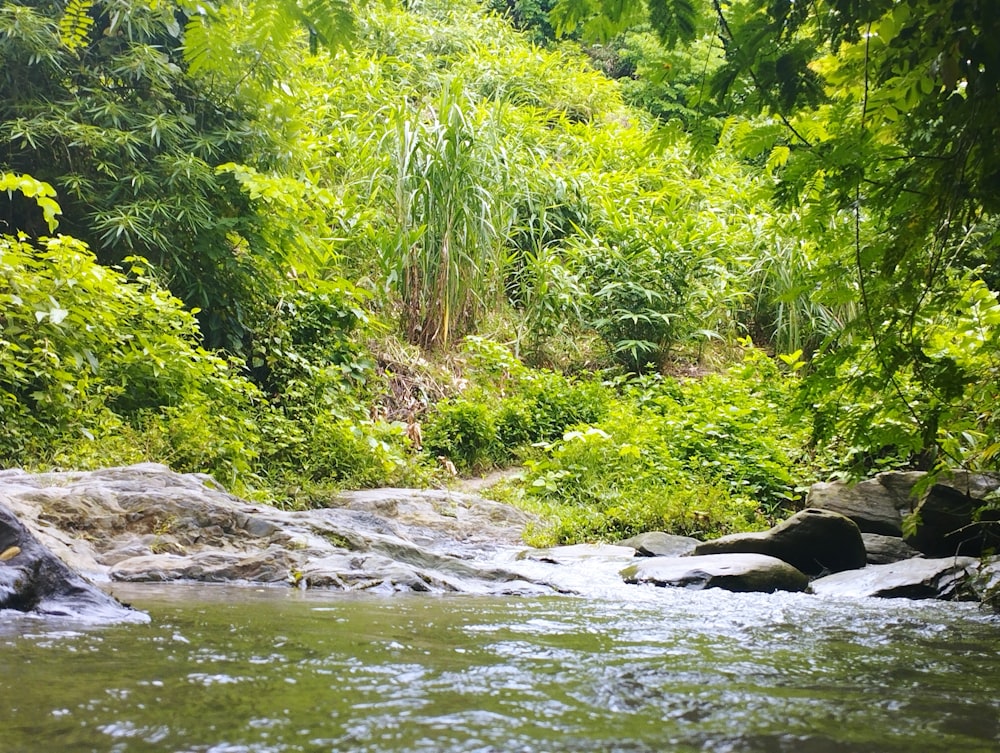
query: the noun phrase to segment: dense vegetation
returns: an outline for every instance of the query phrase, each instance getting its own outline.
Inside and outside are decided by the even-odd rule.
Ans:
[[[1000,12],[985,0],[823,0],[802,4],[500,0],[351,6],[342,0],[248,0],[211,6],[179,0],[24,0],[0,11],[0,438],[0,465],[77,468],[155,459],[184,471],[206,471],[245,494],[287,505],[323,505],[338,486],[448,482],[449,475],[517,464],[525,472],[496,492],[544,515],[536,542],[613,539],[651,528],[702,535],[763,526],[796,506],[807,483],[833,474],[858,477],[889,467],[996,469],[1000,446],[996,214],[1000,88]]]

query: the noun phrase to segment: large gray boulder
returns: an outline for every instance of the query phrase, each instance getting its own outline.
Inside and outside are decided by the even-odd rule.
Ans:
[[[902,521],[904,516],[912,512],[918,501],[912,494],[914,485],[925,475],[921,472],[891,472],[879,474],[875,478],[852,484],[840,481],[816,483],[809,489],[806,501],[807,507],[834,511],[855,521],[862,533],[871,533],[898,537],[902,536]]]
[[[633,548],[639,556],[657,556],[676,557],[691,554],[700,541],[692,537],[670,534],[663,532],[646,532],[618,542],[618,545]]]
[[[950,557],[935,559],[916,558],[884,565],[871,565],[861,570],[837,573],[814,580],[810,587],[812,592],[820,596],[901,598],[920,599],[953,599],[963,594],[978,564],[976,559],[968,557]]]
[[[121,604],[89,581],[74,572],[37,540],[9,509],[0,504],[0,610],[7,609],[53,617],[61,617],[91,622],[145,621],[146,616]]]
[[[622,570],[621,575],[628,584],[651,584],[664,587],[678,587],[697,590],[715,588],[738,592],[804,591],[808,586],[808,577],[785,561],[761,554],[737,553],[682,557],[662,557],[644,558]]]
[[[921,492],[921,483],[928,475],[923,472],[887,472],[853,485],[842,482],[813,484],[807,497],[808,506],[839,512],[855,521],[862,532],[903,537],[903,520],[912,515],[917,523],[916,529],[904,536],[908,544],[929,557],[953,556],[957,554],[976,556],[989,549],[1000,547],[1000,509],[977,516],[976,510],[984,505],[988,497],[997,494],[1000,487],[1000,475],[955,471],[937,476],[934,484]]]
[[[868,564],[888,564],[921,556],[920,552],[911,547],[900,537],[891,536],[869,533],[862,533],[862,537],[866,551]]]
[[[867,560],[864,544],[858,526],[845,516],[827,510],[805,509],[767,531],[759,533],[734,534],[699,544],[694,550],[695,555],[730,553],[754,553],[767,555],[783,560],[804,573],[815,575],[825,572],[836,572],[864,567]]]

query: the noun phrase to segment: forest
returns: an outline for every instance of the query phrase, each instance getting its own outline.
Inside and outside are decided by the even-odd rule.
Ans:
[[[831,478],[860,479],[888,469],[997,471],[1000,460],[1000,247],[1000,7],[992,0],[393,0],[8,0],[0,15],[0,468],[83,469],[155,460],[179,471],[207,473],[243,497],[289,508],[322,507],[342,488],[443,485],[498,469],[520,468],[487,493],[539,514],[533,544],[612,541],[651,529],[701,536],[765,528],[799,508],[810,483]]]

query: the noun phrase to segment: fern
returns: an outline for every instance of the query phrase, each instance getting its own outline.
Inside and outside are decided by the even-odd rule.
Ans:
[[[778,123],[770,123],[758,126],[754,126],[748,123],[744,123],[737,127],[733,135],[733,145],[739,154],[745,158],[755,158],[766,152],[768,153],[788,134],[784,126]]]
[[[94,20],[89,14],[95,0],[68,0],[65,11],[59,21],[59,30],[61,43],[69,50],[75,52],[86,44],[89,31],[94,24]]]
[[[259,51],[287,48],[303,30],[308,31],[314,52],[317,43],[330,51],[349,44],[355,32],[355,18],[349,0],[261,0],[252,4],[247,18],[242,24],[244,32],[235,36],[222,14],[238,12],[231,9],[208,11],[202,6],[192,15],[185,29],[184,55],[192,74],[216,73],[225,76],[239,70],[241,76],[245,73],[247,53],[241,50],[241,43],[250,40],[253,48]]]
[[[301,6],[292,0],[285,0],[286,4],[294,6],[299,9],[300,17],[307,25],[311,34],[314,34],[320,45],[331,50],[348,45],[355,31],[355,19],[350,0],[302,0]]]
[[[698,26],[698,14],[691,0],[647,0],[650,23],[662,39],[664,43],[671,47],[679,41],[690,42],[695,38]]]

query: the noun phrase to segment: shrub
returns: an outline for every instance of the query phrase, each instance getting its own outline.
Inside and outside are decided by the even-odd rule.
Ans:
[[[578,428],[543,447],[540,457],[528,461],[524,485],[525,503],[549,521],[532,533],[534,543],[570,543],[581,540],[613,540],[651,529],[704,537],[766,527],[798,501],[798,488],[808,480],[809,467],[803,455],[808,428],[789,419],[796,378],[784,375],[761,351],[749,350],[744,361],[725,373],[683,382],[666,378],[644,377],[628,381],[606,415],[592,426]]]
[[[706,536],[761,527],[763,519],[752,500],[731,496],[726,489],[685,468],[682,462],[673,456],[665,437],[665,423],[656,416],[638,414],[624,404],[618,407],[601,426],[567,433],[563,439],[550,445],[542,459],[527,462],[526,495],[528,506],[543,515],[548,523],[531,531],[530,540],[537,545],[567,544],[579,541],[616,540],[654,529],[685,535]]]
[[[610,396],[603,386],[594,382],[574,382],[555,372],[540,371],[533,373],[532,378],[525,381],[522,390],[515,399],[521,400],[530,412],[533,434],[531,442],[550,441],[560,436],[570,427],[598,422],[607,412]]]
[[[631,230],[613,232],[611,240],[605,243],[595,238],[588,243],[580,243],[575,250],[588,294],[584,308],[589,322],[613,350],[620,363],[635,374],[647,371],[649,366],[661,366],[667,359],[671,349],[687,332],[687,312],[692,294],[695,257],[669,237],[669,226],[659,226],[647,232]]]
[[[364,487],[377,486],[400,476],[408,463],[403,451],[403,428],[397,425],[379,424],[370,422],[356,423],[325,414],[319,416],[307,429],[305,452],[302,457],[302,475],[310,481],[331,483],[352,487]]]
[[[434,408],[428,417],[423,430],[424,450],[434,457],[445,457],[451,460],[459,471],[466,472],[480,470],[490,465],[496,449],[497,429],[493,414],[485,404],[460,398],[441,401]]]
[[[133,260],[128,273],[99,266],[85,243],[63,236],[36,241],[0,235],[0,319],[4,324],[0,350],[0,423],[7,427],[0,439],[0,462],[12,465],[44,464],[59,456],[65,463],[90,454],[85,444],[100,442],[130,426],[132,431],[148,430],[174,437],[148,443],[173,457],[189,453],[193,470],[216,472],[228,480],[245,471],[255,459],[256,432],[251,417],[258,393],[250,383],[234,372],[230,363],[200,347],[198,325],[193,315],[150,276],[142,260]],[[131,458],[134,452],[113,442],[104,446],[116,446]],[[196,450],[192,443],[209,443]]]

